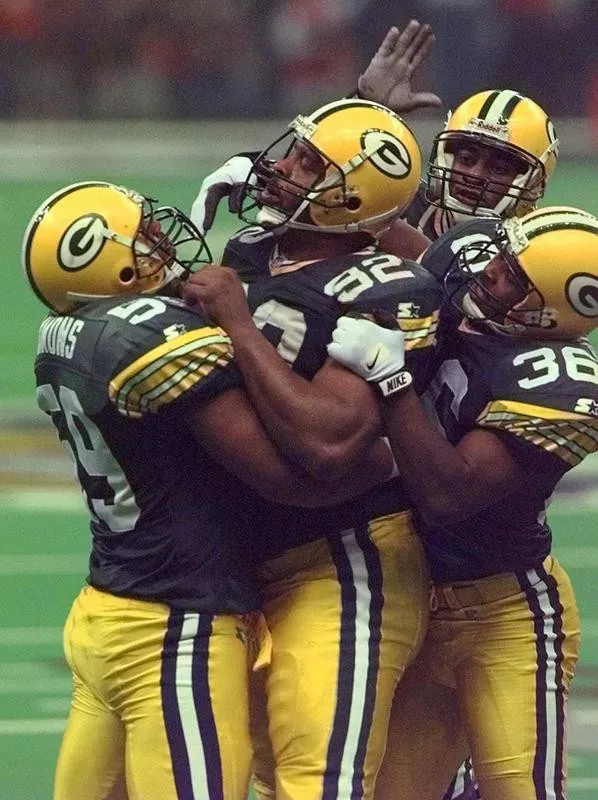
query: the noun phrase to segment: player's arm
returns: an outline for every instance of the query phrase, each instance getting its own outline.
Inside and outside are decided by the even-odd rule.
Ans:
[[[331,356],[378,388],[382,400],[380,407],[386,429],[399,470],[406,483],[414,503],[428,521],[443,525],[454,524],[522,488],[530,477],[498,436],[490,430],[476,429],[470,432],[455,446],[448,442],[439,428],[428,419],[421,402],[411,385],[411,375],[405,370],[404,335],[402,331],[383,328],[369,321],[343,318],[335,331],[329,350]],[[375,362],[375,368],[368,366]]]
[[[144,324],[132,324],[118,332],[121,356],[110,383],[109,397],[121,415],[139,419],[149,414],[161,415],[177,424],[187,425],[200,446],[217,461],[263,496],[275,502],[306,506],[330,505],[351,498],[389,476],[394,466],[388,446],[380,442],[366,453],[364,468],[347,474],[342,484],[318,482],[305,471],[284,458],[266,432],[241,385],[241,376],[234,363],[230,338],[220,329],[200,318],[193,311],[177,308],[173,313],[165,302],[153,301],[164,307]],[[173,331],[173,319],[182,332],[166,338],[163,333]],[[112,351],[112,340],[106,340],[106,349]]]
[[[494,432],[477,428],[466,434],[456,446],[449,443],[439,428],[430,422],[416,393],[410,388],[389,397],[381,405],[382,415],[397,464],[416,506],[428,521],[443,525],[454,524],[519,491],[528,481],[529,476],[523,466],[516,460],[500,438]]]
[[[341,481],[318,482],[305,471],[284,458],[266,433],[244,390],[240,388],[232,388],[214,398],[209,404],[192,410],[187,418],[187,423],[198,442],[215,460],[262,496],[273,502],[308,507],[335,504],[352,498],[387,478],[393,466],[390,449],[380,440],[367,452],[360,466],[346,473]]]
[[[380,421],[375,397],[371,389],[354,375],[331,362],[324,365],[312,380],[308,381],[292,371],[254,324],[239,278],[233,270],[221,267],[203,269],[186,281],[182,292],[189,303],[198,303],[205,313],[225,328],[233,343],[236,364],[243,374],[244,383],[251,400],[268,432],[284,455],[322,480],[334,480],[353,468],[363,457],[379,433]]]

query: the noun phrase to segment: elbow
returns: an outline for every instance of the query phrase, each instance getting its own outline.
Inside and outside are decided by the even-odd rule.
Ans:
[[[357,448],[350,443],[334,443],[315,443],[305,455],[301,465],[315,481],[326,483],[342,480],[347,474],[353,470],[363,455],[363,448]]]

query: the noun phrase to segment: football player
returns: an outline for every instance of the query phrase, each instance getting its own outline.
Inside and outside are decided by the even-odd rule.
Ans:
[[[550,496],[562,475],[598,449],[598,358],[585,336],[598,326],[598,219],[585,212],[571,207],[550,207],[497,223],[481,256],[486,266],[479,272],[480,242],[464,246],[454,255],[447,277],[448,293],[458,303],[462,321],[442,348],[438,367],[422,403],[402,377],[404,333],[381,328],[369,320],[341,319],[328,354],[372,383],[390,380],[407,387],[382,400],[381,408],[397,462],[414,502],[432,573],[433,589],[429,628],[422,650],[398,688],[392,712],[387,753],[377,786],[377,797],[415,799],[438,796],[464,754],[470,751],[484,800],[534,800],[539,797],[566,798],[567,758],[566,743],[567,697],[579,651],[579,617],[570,580],[551,552],[551,532],[545,515]]]
[[[438,281],[419,265],[379,251],[373,234],[403,212],[419,185],[421,160],[416,140],[401,119],[382,105],[362,100],[345,98],[294,120],[288,132],[254,162],[240,213],[248,221],[256,212],[258,224],[244,229],[229,241],[222,258],[227,267],[207,267],[194,274],[183,286],[184,296],[228,330],[248,391],[264,425],[283,454],[319,478],[341,478],[344,466],[336,451],[350,443],[351,463],[357,463],[362,445],[350,420],[358,399],[342,380],[343,369],[327,360],[326,348],[339,315],[349,312],[400,319],[408,339],[408,358],[417,389],[424,388],[434,343],[439,292]],[[255,786],[259,798],[373,798],[374,780],[383,754],[393,689],[421,643],[427,618],[427,567],[412,527],[404,484],[396,477],[348,504],[305,513],[261,503],[264,566],[261,571],[265,618],[272,637],[272,662],[259,676],[264,696],[254,708]],[[243,500],[247,507],[258,502],[256,497]]]
[[[247,644],[260,628],[258,584],[251,555],[251,535],[257,523],[237,501],[245,485],[273,500],[310,505],[352,497],[350,473],[340,486],[319,484],[279,455],[247,400],[234,365],[231,343],[225,332],[174,297],[176,282],[209,255],[201,236],[180,210],[162,207],[135,192],[108,183],[88,182],[65,187],[47,199],[33,216],[24,235],[22,259],[29,285],[51,312],[41,324],[35,366],[38,405],[50,416],[72,460],[89,514],[92,543],[88,583],[74,602],[64,630],[65,655],[73,674],[74,696],[56,770],[55,800],[177,800],[207,797],[246,800],[251,758],[248,723]],[[385,478],[392,465],[387,445],[373,448],[368,468]],[[357,491],[375,482],[360,469],[355,476]],[[371,392],[367,386],[361,400],[367,406]]]
[[[542,195],[557,163],[559,142],[553,123],[541,107],[529,98],[511,90],[486,90],[469,97],[449,114],[444,129],[435,137],[429,161],[427,178],[404,218],[433,241],[456,224],[472,216],[496,216],[502,218],[522,215],[533,209]]]

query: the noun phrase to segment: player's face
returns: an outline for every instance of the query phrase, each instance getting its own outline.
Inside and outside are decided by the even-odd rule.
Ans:
[[[176,256],[176,249],[174,245],[162,230],[160,223],[156,220],[151,220],[141,230],[136,239],[136,244],[138,249],[136,258],[137,268],[141,275],[146,276],[155,274],[171,263]]]
[[[467,206],[493,208],[505,194],[513,180],[527,169],[524,163],[498,149],[464,141],[454,149],[453,173],[451,177],[450,191],[455,198]]]
[[[317,152],[304,142],[297,140],[286,155],[275,162],[273,168],[276,174],[275,178],[269,181],[260,195],[260,201],[269,206],[273,206],[285,212],[292,212],[299,206],[303,198],[302,190],[312,188],[324,175],[326,167],[323,159]]]
[[[531,288],[523,271],[514,263],[509,263],[503,255],[499,253],[488,263],[483,271],[470,286],[469,292],[479,309],[486,318],[503,324],[506,311],[513,308],[527,297]]]

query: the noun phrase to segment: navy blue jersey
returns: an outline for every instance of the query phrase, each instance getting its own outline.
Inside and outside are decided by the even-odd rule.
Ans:
[[[310,380],[326,361],[328,344],[339,317],[348,313],[371,314],[377,310],[391,312],[406,333],[407,363],[414,376],[417,388],[422,391],[429,377],[435,341],[441,290],[434,278],[415,262],[401,260],[372,247],[357,253],[300,263],[287,262],[277,256],[276,237],[260,228],[247,228],[228,241],[222,260],[225,265],[235,269],[247,286],[248,301],[256,323],[293,370]],[[246,501],[258,506],[263,523],[264,540],[263,549],[266,557],[327,534],[333,534],[371,519],[408,508],[409,501],[401,481],[389,481],[348,503],[326,509],[301,510],[271,504],[254,497]]]
[[[495,573],[536,567],[551,550],[551,532],[546,520],[547,504],[557,482],[567,470],[598,449],[598,358],[587,340],[553,342],[472,332],[462,327],[445,339],[442,349],[442,361],[424,396],[424,402],[431,416],[438,421],[450,442],[456,445],[467,432],[478,427],[491,430],[499,436],[514,458],[533,479],[517,492],[450,528],[437,528],[421,525],[434,579],[439,581],[468,580]]]
[[[85,304],[72,316],[48,316],[41,324],[35,368],[38,404],[49,414],[73,460],[91,520],[92,546],[89,583],[114,594],[163,602],[186,610],[210,613],[247,612],[257,606],[254,578],[247,554],[245,524],[237,514],[229,477],[199,446],[183,420],[190,407],[205,403],[242,380],[232,361],[232,346],[227,336],[178,300],[156,296],[113,299]]]

